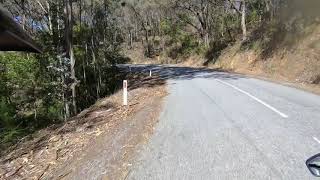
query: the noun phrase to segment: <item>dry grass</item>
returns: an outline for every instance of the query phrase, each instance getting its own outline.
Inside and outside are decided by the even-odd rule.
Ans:
[[[304,37],[300,38],[299,42],[288,47],[284,46],[274,49],[271,55],[264,59],[261,57],[262,49],[253,49],[241,50],[240,41],[233,46],[226,48],[214,65],[210,65],[210,68],[219,68],[239,73],[248,74],[253,76],[260,77],[273,81],[289,83],[290,85],[320,94],[320,85],[319,87],[320,79],[320,25],[315,27],[310,27],[310,29],[305,31],[311,31]]]

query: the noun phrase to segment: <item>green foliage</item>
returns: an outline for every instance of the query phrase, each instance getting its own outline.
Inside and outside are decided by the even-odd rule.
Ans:
[[[119,51],[124,39],[116,14],[120,5],[119,1],[82,1],[82,3],[73,3],[74,10],[70,20],[66,21],[66,4],[48,0],[48,12],[38,11],[36,2],[27,0],[28,9],[24,15],[28,23],[31,18],[33,24],[25,23],[25,29],[32,33],[36,42],[41,45],[43,50],[43,54],[34,54],[6,52],[0,53],[0,147],[13,143],[23,136],[56,123],[60,123],[95,103],[98,99],[116,92],[120,87],[122,78],[119,74],[119,70],[112,65],[119,63],[127,63],[130,59],[123,57]],[[19,7],[18,2],[6,1],[6,7],[16,14],[13,16],[21,16],[21,12],[15,12]],[[73,98],[75,99],[77,107],[73,109]],[[72,93],[74,85],[76,90],[76,97]],[[34,28],[35,23],[42,27]],[[75,62],[73,67],[70,62]],[[75,55],[73,60],[71,54]],[[50,15],[50,21],[47,20]]]
[[[1,97],[0,100],[0,129],[9,128],[14,128],[16,124],[15,125],[14,118],[15,114],[15,110],[14,106],[7,102],[7,100],[3,97]]]
[[[7,70],[6,75],[9,85],[13,88],[19,89],[22,88],[30,88],[33,84],[34,79],[35,81],[35,75],[34,73],[36,69],[36,61],[37,61],[33,56],[29,56],[16,53],[7,53],[5,54],[1,54],[0,57],[0,63],[5,64]]]
[[[2,97],[0,97],[0,149],[2,149],[6,144],[10,144],[14,142],[25,134],[25,130],[19,127],[19,123],[16,119],[16,110],[14,105],[8,102],[7,102],[6,98]]]
[[[203,44],[199,43],[199,38],[194,35],[189,33],[185,30],[187,27],[187,21],[190,21],[189,16],[183,14],[178,15],[182,19],[178,21],[173,21],[169,19],[164,19],[166,20],[161,21],[161,29],[164,33],[165,35],[169,37],[169,39],[166,43],[167,46],[171,46],[174,47],[170,50],[169,55],[171,58],[175,59],[179,57],[187,57],[194,53],[199,54],[203,54],[206,50],[205,46]]]
[[[45,127],[53,123],[59,122],[62,118],[62,106],[63,106],[57,93],[57,85],[52,81],[52,77],[47,67],[53,59],[48,58],[43,61],[41,60],[48,55],[39,56],[29,55],[22,53],[0,53],[0,64],[6,68],[1,72],[0,105],[0,135],[3,143],[15,142],[17,138],[41,128]]]
[[[161,21],[160,24],[161,31],[165,33],[166,34],[170,34],[172,31],[172,24],[170,20],[166,19],[165,19]]]
[[[185,39],[188,34],[184,31],[184,29],[186,26],[186,24],[182,21],[174,21],[167,19],[163,19],[165,20],[161,21],[160,28],[161,26],[161,31],[163,31],[165,35],[169,36],[170,37],[169,44],[174,44],[172,43],[180,42],[184,39]]]
[[[0,133],[0,147],[5,145],[9,145],[16,142],[17,140],[27,134],[27,131],[23,129],[16,128],[14,129],[10,129],[6,131],[5,131],[2,133]]]
[[[181,54],[184,54],[188,56],[189,55],[193,52],[194,49],[198,47],[197,39],[193,36],[187,35],[186,35],[179,37],[182,39],[179,39],[181,43]]]
[[[184,33],[185,34],[180,34],[180,35],[177,40],[177,43],[173,46],[174,48],[170,50],[169,55],[171,58],[175,59],[181,57],[187,57],[195,53],[197,54],[201,54],[206,51],[206,48],[201,44],[199,44],[198,39],[194,36]]]

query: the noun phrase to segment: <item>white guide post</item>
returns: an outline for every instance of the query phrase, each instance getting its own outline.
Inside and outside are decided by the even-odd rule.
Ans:
[[[124,80],[123,83],[123,105],[126,106],[128,105],[128,93],[127,89],[128,85],[127,80]]]
[[[149,75],[151,78],[152,74],[152,70],[151,69]]]

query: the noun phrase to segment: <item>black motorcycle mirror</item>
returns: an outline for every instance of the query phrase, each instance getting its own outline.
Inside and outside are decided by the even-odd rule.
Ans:
[[[41,49],[33,40],[23,29],[18,23],[14,21],[11,14],[0,5],[0,51],[24,51],[28,52],[41,53],[42,51]]]
[[[318,155],[313,156],[306,161],[306,165],[311,173],[315,176],[318,177],[320,177],[320,154],[316,154]]]

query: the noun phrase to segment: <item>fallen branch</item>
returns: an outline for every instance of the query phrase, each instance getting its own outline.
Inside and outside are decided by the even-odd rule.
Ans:
[[[44,170],[43,170],[41,174],[37,179],[40,180],[47,170],[49,169],[50,165],[49,163]]]
[[[18,168],[12,173],[8,175],[5,175],[5,177],[10,177],[16,175],[20,170],[23,166],[22,164],[19,168]],[[7,174],[8,174],[8,173],[7,172]]]

